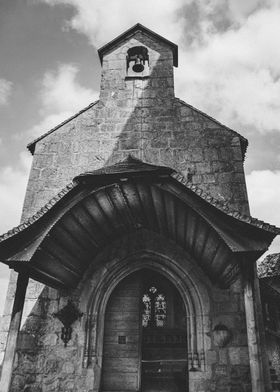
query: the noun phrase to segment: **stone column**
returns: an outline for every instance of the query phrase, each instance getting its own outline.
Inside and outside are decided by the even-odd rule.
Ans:
[[[26,291],[27,286],[29,277],[26,273],[19,273],[18,277],[11,318],[7,340],[6,348],[4,357],[1,377],[0,384],[0,392],[9,392],[12,376],[13,366],[15,357],[17,340],[21,322]]]
[[[268,359],[266,347],[265,327],[263,317],[262,305],[261,300],[260,289],[260,285],[257,273],[257,266],[254,262],[254,278],[255,286],[254,284],[255,302],[255,306],[257,318],[259,329],[259,344],[261,352],[262,363],[263,367],[264,380],[265,390],[267,392],[271,392],[272,390],[269,362]]]
[[[256,313],[255,294],[254,279],[255,281],[254,272],[254,263],[249,260],[245,260],[243,266],[244,297],[245,308],[247,329],[248,346],[249,354],[250,367],[252,388],[252,392],[269,392],[265,388],[264,372],[262,358],[262,351],[260,346],[258,318]]]

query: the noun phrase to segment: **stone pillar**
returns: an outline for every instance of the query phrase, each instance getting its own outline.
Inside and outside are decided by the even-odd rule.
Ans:
[[[254,268],[254,264],[249,260],[245,260],[243,266],[244,295],[245,310],[246,316],[247,332],[248,344],[250,367],[252,388],[252,392],[269,392],[265,388],[264,372],[262,358],[262,351],[260,345],[259,332],[258,317],[256,313],[255,283]]]
[[[0,392],[9,392],[12,376],[13,366],[15,357],[17,340],[21,322],[25,298],[26,290],[28,283],[28,275],[25,273],[19,273],[17,283],[14,301],[11,318],[7,340],[6,348],[4,357],[1,377],[0,384]]]
[[[263,364],[264,379],[265,391],[267,392],[271,392],[272,389],[269,364],[266,347],[265,328],[264,324],[262,306],[261,302],[260,287],[259,281],[257,273],[257,266],[254,262],[254,278],[255,286],[254,284],[255,302],[256,312],[259,329],[259,344],[261,351],[262,364]]]

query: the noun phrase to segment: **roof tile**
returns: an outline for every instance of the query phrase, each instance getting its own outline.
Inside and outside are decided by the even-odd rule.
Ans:
[[[129,155],[125,160],[92,172],[84,173],[74,178],[74,181],[70,183],[65,187],[44,206],[32,216],[18,226],[12,229],[0,236],[0,242],[22,231],[42,217],[46,213],[61,199],[72,189],[76,187],[82,179],[107,175],[114,174],[127,174],[133,172],[156,172],[169,174],[174,179],[206,201],[208,203],[227,214],[237,219],[269,232],[276,234],[280,234],[280,228],[274,226],[252,217],[244,215],[237,211],[230,210],[227,204],[217,200],[197,186],[187,181],[185,177],[181,174],[168,167],[152,165],[144,162]]]

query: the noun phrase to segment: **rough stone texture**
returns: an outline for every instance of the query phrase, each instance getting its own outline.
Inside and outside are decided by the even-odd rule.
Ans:
[[[268,353],[268,357],[269,357],[271,362],[271,366],[275,371],[280,381],[280,348],[279,337],[277,336],[273,336],[271,333],[267,332],[266,336],[266,340]]]
[[[84,365],[84,358],[86,335],[86,321],[90,295],[101,280],[105,278],[113,263],[117,263],[125,258],[128,251],[125,241],[118,240],[105,250],[98,257],[103,262],[103,266],[98,270],[93,272],[90,267],[79,287],[68,296],[64,293],[45,287],[36,303],[36,307],[27,319],[21,332],[21,336],[18,348],[18,356],[14,373],[12,392],[24,391],[23,386],[30,388],[25,390],[38,391],[77,391],[88,392],[95,389],[94,384],[98,372],[97,357],[89,367]],[[246,334],[246,329],[244,312],[240,304],[242,300],[242,295],[239,291],[240,281],[227,290],[222,290],[214,287],[200,269],[188,255],[172,243],[162,239],[158,242],[148,233],[145,237],[149,244],[145,244],[146,250],[156,248],[159,254],[162,253],[173,259],[187,271],[192,271],[192,280],[206,307],[204,315],[204,336],[198,336],[198,340],[204,340],[205,356],[205,364],[196,372],[189,371],[189,378],[190,392],[211,392],[250,391],[250,374],[248,362],[248,354],[247,341],[243,338]],[[82,318],[74,323],[72,337],[66,348],[60,338],[61,324],[52,314],[66,305],[69,297],[84,314]],[[232,336],[226,347],[219,347],[214,343],[213,332],[214,327],[221,322],[230,328]],[[138,235],[129,237],[130,251],[137,253],[137,247],[142,245]],[[94,343],[98,340],[96,318],[92,323],[93,334],[91,338]],[[210,302],[211,314],[205,305]],[[225,304],[221,311],[221,303]]]
[[[213,302],[212,327],[220,323],[225,324],[230,330],[232,334],[230,342],[224,347],[218,347],[213,344],[213,348],[210,352],[210,360],[212,371],[211,381],[206,391],[225,392],[243,392],[251,391],[249,362],[247,341],[246,322],[242,305],[243,299],[241,287],[241,282],[237,281],[229,290],[220,290],[216,288],[212,288]],[[203,389],[197,389],[197,391],[203,391]]]
[[[280,253],[273,253],[275,254],[270,254],[266,256],[263,260],[259,262],[257,267],[258,275],[260,279],[264,278],[268,278],[279,277],[280,275]]]
[[[279,289],[280,285],[279,280],[279,271],[277,275],[277,270],[279,270],[279,254],[273,254],[268,256],[260,263],[258,271],[260,278],[260,287],[265,331],[266,351],[269,362],[273,391],[280,391],[280,323],[279,310],[280,293]]]
[[[36,143],[32,168],[24,205],[23,219],[34,213],[74,177],[82,172],[97,169],[109,163],[113,163],[125,158],[129,153],[149,163],[171,166],[218,199],[228,202],[232,208],[248,214],[248,206],[240,143],[240,139],[236,134],[185,103],[174,97],[173,62],[173,52],[166,46],[139,33],[104,57],[101,81],[100,100],[76,117]],[[150,78],[126,78],[126,64],[125,59],[128,47],[145,44],[149,48],[150,64]]]
[[[187,104],[174,97],[173,64],[172,52],[168,46],[145,35],[138,33],[104,56],[101,80],[100,100],[78,115],[37,142],[22,215],[23,220],[34,213],[74,177],[82,172],[96,169],[123,159],[129,154],[151,163],[169,166],[184,174],[188,179],[219,200],[226,201],[232,208],[248,214],[248,206],[240,142],[238,135]],[[73,391],[88,392],[93,391],[93,385],[98,369],[82,368],[85,334],[85,319],[75,322],[72,338],[66,349],[60,339],[61,323],[52,315],[67,303],[67,295],[34,282],[30,282],[27,293],[23,327],[19,344],[12,391]],[[211,315],[207,327],[210,331],[207,336],[206,365],[204,370],[190,373],[190,390],[194,392],[244,392],[250,390],[250,382],[246,330],[241,285],[238,281],[231,289],[223,291],[210,285]],[[150,59],[150,74],[148,78],[126,78],[126,54],[129,47],[143,45],[148,47]],[[233,333],[232,340],[226,348],[215,347],[211,330],[220,322],[227,325]],[[17,274],[12,273],[2,326],[4,339],[7,331]],[[98,281],[98,273],[88,278],[91,293]],[[86,306],[77,299],[77,293],[67,293],[80,308]]]

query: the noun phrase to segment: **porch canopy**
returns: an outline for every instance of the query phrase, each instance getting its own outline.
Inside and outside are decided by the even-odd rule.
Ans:
[[[227,288],[239,276],[242,260],[251,263],[265,252],[275,236],[280,233],[280,229],[253,218],[232,211],[224,204],[215,200],[187,181],[178,173],[171,168],[151,165],[129,156],[125,161],[77,176],[72,182],[32,217],[20,225],[0,237],[0,260],[18,272],[27,272],[31,278],[56,288],[75,288],[90,264],[96,263],[95,256],[114,240],[134,231],[144,229],[156,232],[177,244],[188,251],[213,282]]]

